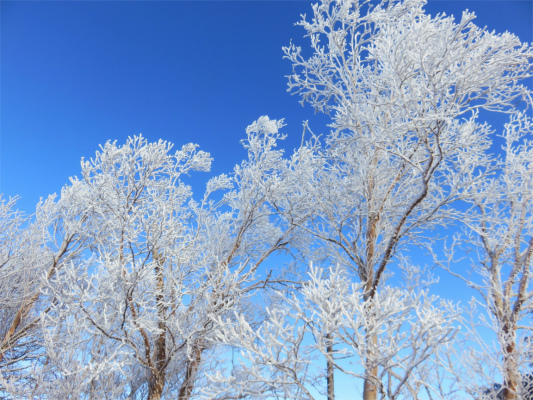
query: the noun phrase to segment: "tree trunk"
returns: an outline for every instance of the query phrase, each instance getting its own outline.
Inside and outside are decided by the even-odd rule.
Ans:
[[[334,379],[334,366],[332,361],[328,359],[327,362],[327,377],[326,375],[327,383],[327,400],[335,400]],[[326,352],[332,358],[333,348],[331,341],[331,335],[330,333],[326,335],[327,343]]]
[[[378,371],[378,367],[376,366],[370,369],[370,371],[366,371],[366,375],[364,385],[363,400],[377,400],[377,388],[375,384],[377,381]],[[372,337],[368,339],[371,340],[375,349],[377,346],[377,335],[372,335]],[[375,359],[370,360],[366,359],[373,364]]]
[[[370,369],[365,371],[365,377],[363,395],[363,400],[377,400],[377,389],[376,385],[378,373],[378,367],[376,366]],[[364,301],[368,303],[369,311],[373,306],[373,298],[375,293],[373,290],[372,279],[367,279],[365,286],[365,292]],[[377,348],[378,339],[376,334],[368,335],[368,331],[366,339],[367,343],[372,343],[372,346],[366,346],[372,348],[374,352]],[[369,354],[370,357],[367,357],[367,365],[373,365],[375,362],[375,358],[374,354]],[[373,274],[367,274],[372,278]],[[374,229],[370,230],[373,234]]]
[[[201,361],[202,355],[203,349],[204,351],[202,340],[200,340],[194,347],[190,358],[187,363],[187,368],[185,378],[183,383],[179,391],[178,400],[189,400],[193,391],[197,375]]]
[[[514,343],[512,343],[507,345],[506,349],[506,353],[504,356],[504,378],[503,400],[514,400],[518,399],[517,393],[519,389],[519,382],[520,378],[516,366],[516,360],[515,347]]]
[[[27,303],[22,304],[18,310],[12,323],[8,331],[0,344],[0,363],[3,359],[5,353],[16,343],[12,343],[11,340],[17,329],[20,325],[22,321],[26,316],[29,312],[39,297],[40,293],[36,293]]]
[[[153,253],[154,265],[154,270],[156,277],[156,302],[159,333],[155,343],[155,361],[155,371],[152,371],[150,381],[149,400],[158,400],[161,398],[165,384],[165,374],[167,353],[166,350],[166,335],[167,329],[165,321],[164,292],[164,276],[163,272],[164,264],[164,260],[158,250],[154,249]]]
[[[165,383],[165,376],[164,372],[157,371],[156,373],[152,373],[150,379],[148,400],[159,400],[161,399]]]

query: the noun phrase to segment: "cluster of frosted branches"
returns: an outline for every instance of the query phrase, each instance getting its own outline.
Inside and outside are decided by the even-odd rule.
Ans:
[[[464,227],[462,234],[456,236],[449,250],[449,261],[466,252],[474,255],[470,257],[472,268],[469,275],[459,273],[452,267],[450,272],[459,277],[478,292],[479,297],[470,314],[471,326],[477,325],[483,329],[471,329],[472,341],[481,344],[481,348],[473,348],[463,360],[465,368],[469,373],[463,376],[475,375],[482,376],[485,381],[499,382],[495,395],[505,399],[528,398],[533,388],[532,362],[533,346],[531,339],[532,331],[533,293],[529,285],[533,275],[533,144],[532,140],[533,126],[530,118],[523,112],[517,112],[511,116],[510,122],[505,126],[503,152],[503,158],[498,161],[499,169],[497,175],[470,188],[468,197],[472,207],[467,209],[462,216]],[[485,344],[478,333],[484,329],[494,332],[495,345]],[[479,378],[464,381],[470,392],[479,392]],[[486,363],[487,358],[493,358],[493,363]],[[481,305],[485,312],[478,311]]]
[[[274,196],[286,163],[275,146],[281,122],[262,118],[248,128],[248,137],[244,144],[249,153],[249,159],[236,168],[232,177],[224,175],[211,179],[200,202],[193,200],[191,188],[182,181],[183,176],[194,170],[207,171],[211,161],[209,155],[190,144],[173,153],[168,142],[149,143],[142,137],[130,138],[123,147],[109,141],[90,161],[82,161],[82,178],[72,178],[55,204],[52,198],[45,204],[58,209],[68,209],[70,214],[55,216],[63,229],[52,232],[48,225],[42,231],[54,238],[76,238],[77,243],[83,243],[82,258],[69,258],[53,271],[32,280],[36,294],[48,300],[46,311],[40,314],[40,344],[46,348],[43,362],[32,364],[33,384],[17,385],[17,374],[6,373],[2,382],[6,389],[20,396],[44,396],[61,399],[68,395],[120,398],[159,398],[165,394],[188,398],[193,395],[207,356],[213,352],[214,318],[230,312],[252,310],[254,306],[244,300],[258,287],[276,284],[277,276],[258,282],[257,267],[272,253],[285,247],[295,228],[271,220],[272,212],[265,199]],[[13,241],[11,231],[20,225],[16,218],[6,218],[6,240],[30,258],[30,252]],[[37,314],[36,298],[30,302],[21,298],[27,309]],[[222,200],[212,201],[213,192],[224,190]],[[68,245],[63,245],[61,252],[68,254]],[[15,326],[20,337],[22,326]],[[19,272],[32,272],[27,267]]]
[[[353,378],[366,379],[365,371],[377,368],[379,372],[376,377],[381,396],[392,399],[405,398],[416,398],[422,390],[438,395],[433,382],[426,380],[430,373],[440,362],[437,356],[439,349],[452,341],[456,331],[453,325],[459,311],[450,304],[437,299],[423,290],[417,293],[386,286],[377,292],[371,303],[364,300],[359,285],[349,283],[347,272],[339,267],[329,269],[326,277],[321,269],[312,267],[309,276],[300,294],[285,298],[282,306],[268,311],[268,319],[258,328],[252,328],[241,314],[232,321],[219,319],[221,330],[218,335],[223,343],[241,348],[238,367],[234,367],[230,375],[219,374],[211,377],[215,384],[204,390],[206,398],[223,397],[227,390],[238,396],[286,396],[291,398],[314,399],[322,392],[319,378],[325,374],[315,365],[321,358],[330,362],[335,369]]]

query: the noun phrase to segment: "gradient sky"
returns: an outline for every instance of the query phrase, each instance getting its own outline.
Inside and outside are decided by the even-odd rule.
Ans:
[[[1,23],[1,58],[0,191],[6,197],[20,195],[19,208],[31,214],[40,197],[59,191],[69,177],[80,173],[80,158],[93,156],[99,145],[111,139],[123,144],[128,136],[141,133],[150,140],[165,139],[179,146],[189,142],[197,143],[214,157],[213,173],[229,172],[245,155],[239,142],[244,136],[244,128],[262,115],[285,119],[288,126],[283,131],[290,136],[284,145],[290,151],[300,143],[302,120],[309,119],[315,133],[327,131],[325,117],[314,113],[309,106],[301,108],[298,97],[287,93],[285,76],[291,72],[291,64],[283,58],[281,47],[292,41],[307,47],[302,28],[294,26],[303,13],[312,14],[310,1],[4,1],[0,3]],[[476,11],[478,24],[500,32],[507,30],[517,34],[523,41],[531,42],[533,35],[533,1],[430,1],[427,8],[432,14],[439,12],[458,15],[466,8]],[[197,178],[203,183],[212,174]],[[204,188],[196,187],[197,194]]]

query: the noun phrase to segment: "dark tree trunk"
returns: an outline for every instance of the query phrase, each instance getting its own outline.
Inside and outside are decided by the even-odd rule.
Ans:
[[[193,351],[190,358],[187,363],[186,375],[179,392],[178,400],[189,400],[195,385],[195,382],[202,358],[203,347],[201,339],[194,347]]]

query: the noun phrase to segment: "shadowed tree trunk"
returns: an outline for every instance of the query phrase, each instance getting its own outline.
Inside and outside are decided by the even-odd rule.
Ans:
[[[202,359],[202,353],[204,349],[203,340],[199,340],[194,346],[192,353],[187,363],[186,375],[179,392],[178,400],[189,400],[193,391],[197,375]]]
[[[334,367],[333,363],[329,360],[327,360],[327,400],[335,400],[334,377]],[[332,336],[330,332],[326,337],[328,344],[326,348],[328,354],[333,358],[333,353]]]
[[[166,338],[165,308],[164,301],[164,276],[163,274],[164,260],[158,250],[153,251],[154,266],[156,278],[156,305],[157,309],[159,334],[155,343],[154,366],[151,372],[149,387],[149,400],[157,400],[161,399],[165,384],[165,371],[167,363]]]

